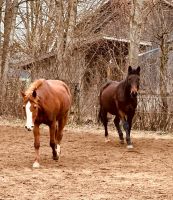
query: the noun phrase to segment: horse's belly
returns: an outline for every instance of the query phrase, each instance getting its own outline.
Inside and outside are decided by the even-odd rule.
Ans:
[[[109,113],[113,115],[116,115],[117,112],[116,105],[112,103],[108,103],[108,104],[103,105],[103,108]]]
[[[116,113],[116,109],[111,109],[113,110],[109,110],[108,113],[110,113],[112,115],[116,115],[117,111]]]

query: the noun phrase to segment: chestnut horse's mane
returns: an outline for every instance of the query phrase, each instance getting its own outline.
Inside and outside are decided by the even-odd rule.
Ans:
[[[42,84],[45,79],[39,79],[35,81],[34,81],[26,91],[25,94],[25,95],[29,96],[28,95],[32,94],[33,91],[38,89]]]

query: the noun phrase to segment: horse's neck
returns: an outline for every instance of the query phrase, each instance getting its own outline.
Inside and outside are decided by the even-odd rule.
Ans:
[[[129,88],[127,83],[127,79],[126,79],[122,81],[123,93],[124,99],[127,100],[130,98],[130,88]]]

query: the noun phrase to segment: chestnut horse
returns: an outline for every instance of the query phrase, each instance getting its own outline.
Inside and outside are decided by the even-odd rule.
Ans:
[[[105,137],[108,142],[108,131],[107,126],[108,122],[107,113],[109,113],[113,115],[115,115],[114,123],[116,128],[119,135],[119,137],[120,141],[123,145],[124,141],[123,133],[120,127],[120,120],[122,121],[124,130],[125,130],[126,134],[127,149],[128,148],[133,148],[133,146],[131,142],[130,133],[132,124],[132,120],[134,116],[137,105],[137,96],[139,88],[140,76],[140,66],[135,69],[134,69],[130,66],[129,65],[127,77],[123,80],[121,82],[111,81],[107,82],[101,89],[99,98],[100,102],[100,108],[98,118],[98,120],[102,122],[105,130]]]
[[[58,160],[60,155],[60,143],[62,139],[63,135],[62,131],[67,121],[68,114],[71,104],[71,95],[70,91],[68,87],[64,82],[57,80],[51,80],[39,79],[32,83],[28,89],[24,94],[22,91],[23,101],[23,107],[25,111],[26,115],[26,123],[25,128],[30,132],[33,128],[34,138],[34,144],[36,156],[33,165],[34,169],[39,167],[39,158],[40,136],[39,127],[42,123],[49,126],[50,136],[50,145],[52,149],[53,157],[54,160]]]

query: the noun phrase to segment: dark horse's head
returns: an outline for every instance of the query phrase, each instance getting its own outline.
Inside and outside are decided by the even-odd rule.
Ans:
[[[126,79],[127,83],[128,91],[129,89],[130,95],[133,99],[134,98],[137,96],[139,88],[140,78],[140,69],[139,65],[136,69],[133,69],[130,65],[128,69],[128,74]]]

